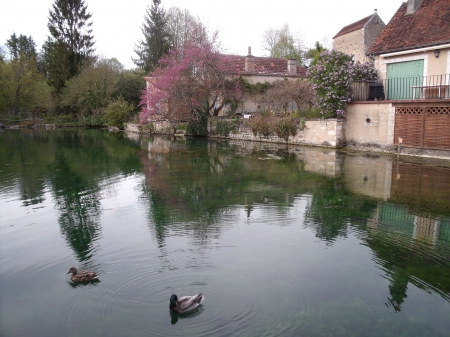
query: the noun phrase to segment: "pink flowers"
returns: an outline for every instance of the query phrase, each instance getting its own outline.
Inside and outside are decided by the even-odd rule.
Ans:
[[[182,47],[174,50],[166,56],[161,58],[158,66],[147,81],[148,85],[142,97],[141,104],[143,108],[140,115],[142,121],[146,122],[151,114],[166,114],[173,119],[185,119],[198,115],[217,115],[222,108],[227,95],[238,94],[235,87],[225,86],[230,74],[237,73],[233,57],[222,55],[216,32],[210,38],[205,32],[199,31]]]
[[[374,80],[378,79],[377,73],[372,63],[355,63],[350,55],[334,50],[322,52],[316,65],[311,67],[308,72],[309,79],[314,83],[314,87],[317,93],[318,104],[324,114],[328,113],[338,115],[343,115],[347,104],[350,100],[352,92],[352,84],[354,80]]]

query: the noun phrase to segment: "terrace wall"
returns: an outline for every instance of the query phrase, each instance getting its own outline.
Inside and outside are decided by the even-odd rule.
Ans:
[[[290,136],[288,144],[315,146],[338,148],[344,146],[344,119],[338,118],[330,118],[328,119],[320,119],[306,120],[303,128],[298,128],[295,136]],[[284,140],[275,135],[266,138],[253,135],[252,131],[243,123],[235,133],[231,133],[227,138],[229,139],[255,141],[279,143],[288,143]],[[222,138],[215,133],[218,118],[210,118],[208,128],[211,137]]]

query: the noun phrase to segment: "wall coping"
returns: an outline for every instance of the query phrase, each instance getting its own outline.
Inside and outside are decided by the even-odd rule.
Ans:
[[[431,103],[450,104],[450,99],[417,99],[415,100],[388,100],[366,101],[351,101],[347,104],[410,104]]]

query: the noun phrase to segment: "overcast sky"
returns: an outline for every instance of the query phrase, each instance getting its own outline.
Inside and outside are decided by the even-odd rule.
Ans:
[[[220,40],[229,53],[242,55],[246,55],[248,46],[252,46],[252,54],[256,56],[265,56],[262,47],[262,38],[264,31],[270,28],[278,29],[286,22],[293,33],[300,32],[307,46],[313,46],[315,41],[327,39],[332,44],[332,38],[341,28],[373,13],[375,7],[383,21],[387,24],[403,1],[399,0],[379,0],[375,1],[359,0],[278,0],[274,1],[250,0],[162,0],[162,6],[166,9],[172,7],[187,8],[193,16],[197,16],[212,30],[218,29]],[[140,28],[143,22],[147,6],[151,4],[151,0],[108,1],[104,0],[84,0],[92,14],[96,53],[109,58],[114,56],[127,68],[135,68],[131,58],[136,56],[133,51],[134,45],[142,36]],[[47,27],[49,10],[54,0],[5,0],[0,13],[0,45],[4,45],[13,32],[33,37],[39,51],[49,32]]]

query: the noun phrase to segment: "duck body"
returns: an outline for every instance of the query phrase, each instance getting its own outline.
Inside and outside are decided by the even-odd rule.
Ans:
[[[204,298],[204,296],[200,293],[193,296],[185,296],[178,298],[177,295],[173,294],[170,299],[170,305],[169,307],[171,312],[179,314],[188,312],[196,308],[203,302]]]
[[[72,274],[71,276],[71,280],[77,282],[89,282],[94,280],[98,280],[99,276],[95,272],[85,271],[80,271],[78,272],[76,268],[72,267],[67,274]]]

